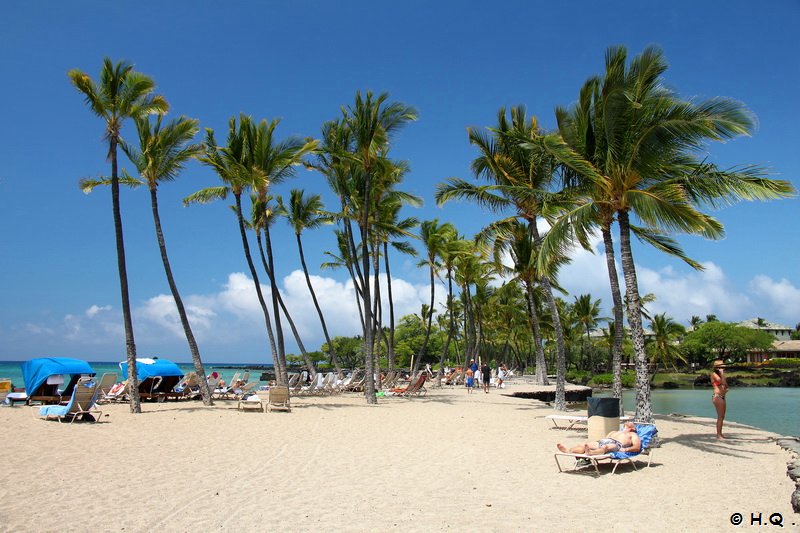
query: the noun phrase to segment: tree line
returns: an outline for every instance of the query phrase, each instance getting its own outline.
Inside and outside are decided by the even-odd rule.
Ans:
[[[353,103],[341,107],[339,117],[324,123],[318,139],[276,136],[277,120],[256,120],[244,114],[230,119],[225,143],[218,142],[214,131],[206,128],[204,142],[192,143],[199,130],[198,121],[182,116],[163,123],[169,106],[150,78],[133,70],[131,63],[104,60],[98,83],[77,69],[68,75],[94,113],[105,121],[111,177],[80,182],[87,191],[100,184],[111,186],[127,358],[133,388],[131,412],[140,412],[136,383],[136,351],[130,312],[119,197],[120,185],[148,186],[162,261],[203,387],[203,402],[211,404],[201,358],[171,270],[158,212],[157,185],[176,178],[192,157],[214,170],[221,183],[187,196],[184,204],[202,204],[233,196],[236,224],[262,313],[278,384],[288,381],[284,323],[288,326],[312,375],[316,361],[305,348],[277,287],[270,229],[278,218],[285,217],[295,233],[301,265],[324,332],[326,357],[337,371],[343,370],[335,339],[331,339],[305,263],[301,236],[304,230],[333,223],[337,246],[323,267],[345,269],[352,281],[361,325],[360,348],[367,403],[377,403],[375,375],[383,360],[391,370],[400,359],[416,372],[436,347],[440,369],[454,348],[468,360],[491,346],[500,356],[530,354],[538,384],[548,384],[548,367],[556,370],[556,409],[564,409],[568,349],[576,338],[587,338],[581,358],[592,365],[591,319],[600,303],[584,294],[569,305],[555,295],[567,293],[558,283],[558,273],[578,247],[590,248],[590,237],[602,234],[613,304],[607,332],[615,398],[621,398],[623,339],[630,339],[636,371],[637,421],[651,421],[649,368],[652,349],[647,351],[631,236],[702,270],[702,266],[685,254],[672,235],[683,233],[717,239],[724,235],[723,225],[706,211],[742,200],[766,200],[791,196],[795,192],[789,181],[769,179],[765,169],[752,165],[722,168],[707,160],[706,144],[752,133],[756,117],[742,104],[731,99],[685,100],[665,85],[666,62],[661,51],[653,46],[629,60],[625,48],[612,46],[606,53],[604,74],[590,77],[580,89],[575,105],[555,108],[556,130],[545,131],[523,106],[499,109],[494,127],[469,129],[468,140],[477,151],[471,166],[475,180],[451,177],[436,186],[436,202],[473,201],[493,214],[493,220],[475,236],[462,236],[451,223],[402,216],[403,207],[420,205],[421,199],[400,189],[410,164],[389,156],[393,138],[418,115],[411,105],[390,101],[387,93],[357,92]],[[430,301],[421,309],[416,328],[423,333],[413,346],[407,345],[395,321],[389,255],[416,253],[409,239],[419,240],[420,267],[429,271]],[[275,195],[273,187],[292,177],[300,166],[321,172],[339,203],[326,211],[319,196],[292,189],[288,200]],[[446,304],[434,324],[436,279],[447,286]],[[139,144],[126,142],[120,135],[125,119],[135,122]],[[123,149],[138,175],[118,172],[117,147]],[[270,288],[270,302],[261,291],[260,272],[266,275]],[[382,305],[380,276],[386,277],[387,309]],[[625,291],[619,286],[618,259]]]

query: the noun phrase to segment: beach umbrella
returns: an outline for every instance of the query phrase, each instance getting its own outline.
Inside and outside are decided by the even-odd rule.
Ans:
[[[171,376],[184,376],[183,371],[173,362],[162,359],[136,358],[137,370],[137,377],[141,382],[148,378],[158,376],[164,377]],[[124,380],[128,378],[128,371],[127,360],[119,363],[120,369]]]
[[[79,359],[50,357],[51,358],[38,358],[23,362],[21,365],[23,378],[25,384],[26,390],[29,395],[35,392],[46,381],[48,377],[55,375],[68,375],[73,377],[86,374],[94,377],[96,373],[88,362]],[[65,393],[71,390],[71,382],[65,390]]]

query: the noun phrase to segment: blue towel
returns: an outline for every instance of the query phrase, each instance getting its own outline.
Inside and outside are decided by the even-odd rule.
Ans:
[[[52,416],[65,417],[70,409],[71,405],[49,405],[40,407],[39,414],[40,417],[47,416]]]
[[[637,452],[612,452],[608,454],[615,459],[625,459],[637,456],[648,447],[658,431],[654,425],[650,424],[641,424],[636,426],[636,431],[641,441],[641,449]]]

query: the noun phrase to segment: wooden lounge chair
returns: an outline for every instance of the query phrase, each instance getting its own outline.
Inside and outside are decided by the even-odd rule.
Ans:
[[[291,411],[289,390],[287,386],[272,386],[268,392],[268,399],[266,405],[267,412],[271,412],[272,408],[284,409],[288,411]]]
[[[657,433],[656,426],[652,424],[636,423],[636,431],[641,441],[641,449],[637,452],[613,452],[599,455],[583,454],[576,454],[565,452],[557,452],[554,456],[560,472],[565,472],[564,468],[559,460],[559,457],[566,457],[573,462],[572,469],[567,471],[577,472],[592,471],[588,467],[594,467],[594,472],[598,477],[600,474],[599,464],[607,462],[613,464],[613,468],[611,472],[613,475],[619,465],[626,462],[632,465],[634,470],[638,470],[633,458],[644,454],[647,458],[647,466],[651,465],[653,450],[650,446]]]
[[[48,419],[52,417],[56,418],[60,421],[65,418],[71,418],[70,422],[74,422],[79,417],[85,420],[95,422],[103,412],[96,410],[95,404],[97,393],[98,382],[90,380],[92,378],[82,378],[75,386],[69,401],[66,405],[50,405],[39,407],[39,416]]]

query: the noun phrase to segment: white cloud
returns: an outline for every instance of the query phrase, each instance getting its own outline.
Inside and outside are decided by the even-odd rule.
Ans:
[[[800,288],[793,286],[786,278],[776,282],[766,275],[757,275],[749,282],[749,288],[754,295],[763,300],[766,311],[760,312],[757,316],[775,317],[770,320],[782,322],[792,328],[800,319]]]
[[[105,306],[101,306],[93,305],[85,311],[86,316],[91,318],[103,311],[110,311],[113,307],[109,305]]]

